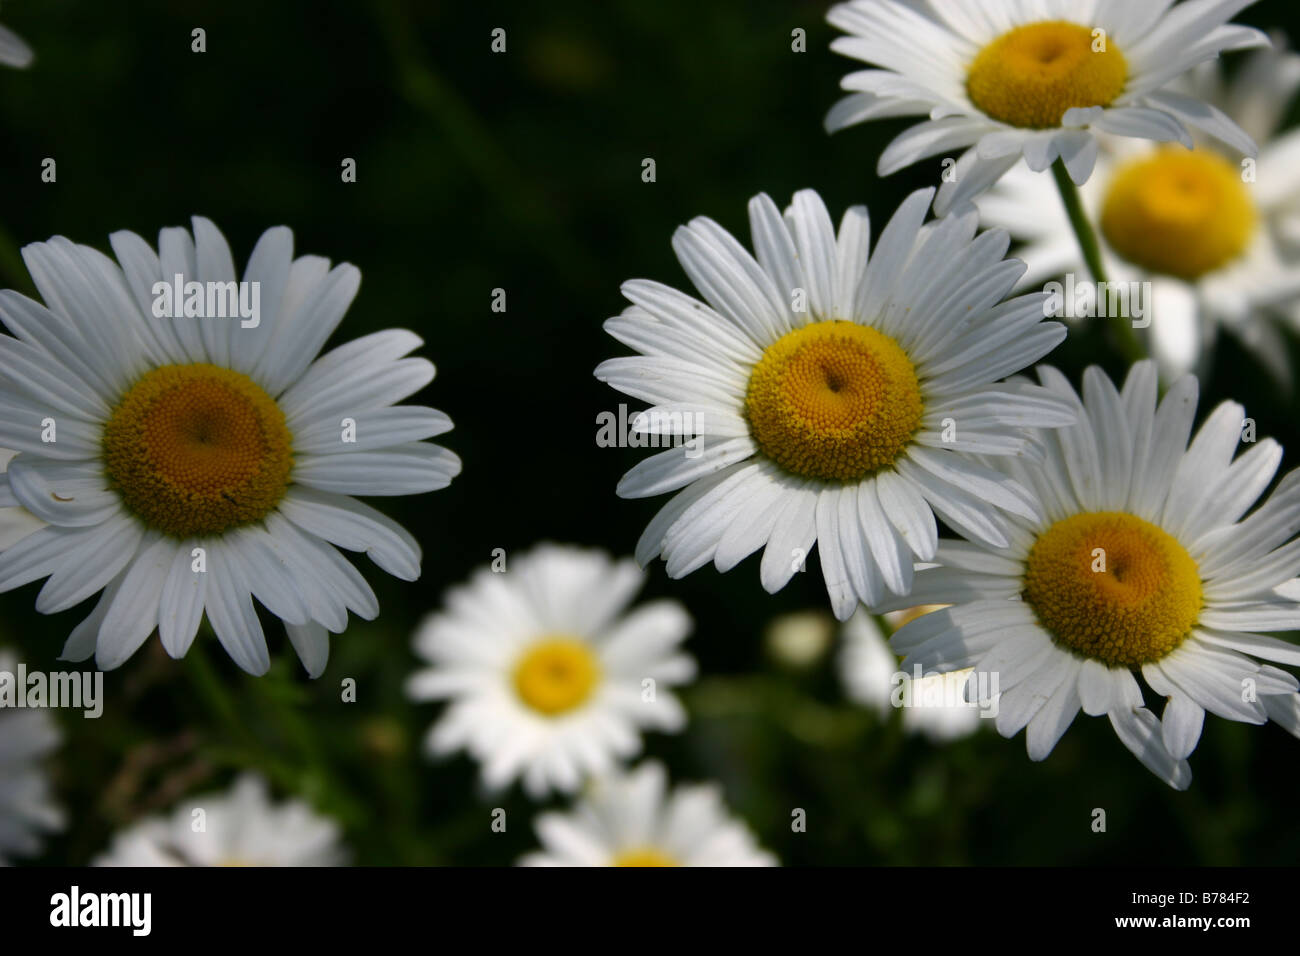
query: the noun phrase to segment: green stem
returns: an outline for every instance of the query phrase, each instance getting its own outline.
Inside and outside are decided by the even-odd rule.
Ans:
[[[1072,181],[1062,159],[1057,159],[1051,168],[1070,222],[1079,244],[1084,260],[1093,280],[1099,287],[1108,280],[1099,240],[1084,210],[1078,187]],[[1122,316],[1118,322],[1111,323],[1114,344],[1124,358],[1131,362],[1137,361],[1148,357],[1146,349],[1134,330],[1128,316]]]
[[[286,788],[301,789],[308,776],[319,793],[313,794],[313,802],[321,804],[346,825],[359,826],[365,818],[365,806],[345,788],[334,774],[317,739],[299,711],[275,693],[271,682],[280,678],[269,675],[257,678],[240,677],[242,707],[201,648],[193,648],[186,657],[186,668],[192,684],[206,711],[215,717],[226,733],[226,740],[209,746],[208,754],[242,769],[256,767]],[[274,726],[298,751],[296,758],[287,758],[260,739],[246,718],[254,710],[247,705],[250,699],[259,702],[258,715],[270,718]]]
[[[185,667],[192,684],[209,712],[216,715],[232,737],[256,748],[256,741],[248,726],[241,718],[238,708],[201,648],[192,648],[185,661]]]

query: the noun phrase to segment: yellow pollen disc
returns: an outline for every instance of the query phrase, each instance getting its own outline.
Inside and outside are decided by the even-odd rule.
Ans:
[[[1150,271],[1192,280],[1230,263],[1244,252],[1254,234],[1257,219],[1255,206],[1238,167],[1214,152],[1165,147],[1121,165],[1111,181],[1103,205],[1100,228],[1112,248],[1123,258]]]
[[[612,865],[616,867],[675,867],[680,865],[669,856],[653,848],[644,848],[622,852],[615,858]]]
[[[586,701],[597,685],[600,675],[598,662],[589,645],[581,641],[565,637],[546,638],[530,647],[519,660],[514,672],[514,684],[519,697],[530,708],[549,717],[573,710]]]
[[[102,450],[107,474],[128,508],[150,526],[176,538],[219,533],[263,518],[278,504],[288,485],[292,465],[291,436],[280,408],[256,383],[241,373],[209,364],[167,365],[147,373],[125,393],[102,430]]]
[[[1017,27],[995,39],[980,51],[967,72],[967,91],[972,103],[989,117],[1016,127],[1040,129],[1059,126],[1066,110],[1108,105],[1124,91],[1129,71],[1124,57],[1107,36],[1094,38],[1091,28],[1065,21],[1045,21]]]
[[[805,477],[834,481],[853,482],[893,463],[919,427],[923,409],[920,387],[911,361],[892,338],[872,328],[848,321],[828,320],[794,330],[768,347],[750,375],[745,408],[751,434],[763,453],[790,472]]]
[[[1097,512],[1073,515],[1054,524],[1039,536],[1027,557],[1023,597],[1055,642],[1078,655],[1112,665],[1133,667],[1161,659],[1181,643],[1198,620],[1202,605],[1202,588],[1197,565],[1181,544],[1164,530],[1128,513]]]

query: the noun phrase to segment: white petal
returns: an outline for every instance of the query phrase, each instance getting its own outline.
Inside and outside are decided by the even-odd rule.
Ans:
[[[196,540],[189,540],[175,548],[160,597],[159,618],[159,635],[164,648],[172,658],[181,658],[186,654],[196,635],[205,605],[209,573],[193,571],[195,558],[191,552],[201,544]]]
[[[250,593],[237,561],[237,556],[229,553],[224,545],[214,542],[210,547],[207,555],[209,579],[205,599],[205,606],[209,620],[221,644],[240,668],[256,676],[265,675],[271,664],[262,627],[254,610]]]
[[[421,549],[416,539],[397,522],[367,505],[352,498],[298,486],[290,487],[279,509],[293,522],[318,537],[349,550],[365,552],[383,570],[403,580],[414,582],[420,575]]]
[[[38,595],[35,608],[42,613],[54,613],[71,608],[107,585],[130,561],[136,552],[143,534],[143,528],[133,519],[119,515],[77,536],[77,551],[61,560]]]
[[[774,593],[784,587],[796,571],[804,569],[806,560],[817,534],[816,516],[818,492],[811,482],[800,488],[791,488],[783,510],[777,519],[763,554],[760,566],[760,579],[765,590]]]
[[[134,558],[120,585],[119,591],[100,626],[96,648],[96,665],[102,669],[110,670],[120,666],[143,644],[157,625],[162,592],[175,547],[171,540],[150,534]]]
[[[1112,726],[1123,743],[1145,766],[1168,784],[1179,790],[1185,790],[1191,784],[1191,770],[1185,760],[1175,759],[1166,749],[1163,743],[1160,722],[1152,713],[1144,708],[1113,711],[1109,715]]]
[[[320,676],[327,666],[329,653],[329,634],[323,626],[315,622],[309,622],[304,625],[285,624],[287,635],[309,676],[314,679]]]
[[[445,448],[422,442],[414,442],[380,451],[347,452],[330,455],[304,455],[295,462],[293,481],[324,491],[345,494],[384,496],[417,494],[445,488],[461,470],[460,458]]]
[[[1169,696],[1162,718],[1162,739],[1166,748],[1174,759],[1181,760],[1190,756],[1200,738],[1205,714],[1204,710],[1189,698],[1180,694]]]

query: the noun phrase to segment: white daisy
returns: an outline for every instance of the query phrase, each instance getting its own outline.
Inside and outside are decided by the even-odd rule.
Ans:
[[[980,727],[980,707],[965,700],[964,689],[970,670],[962,670],[939,674],[923,674],[919,680],[915,678],[915,670],[903,671],[875,617],[861,608],[843,626],[839,670],[849,699],[873,710],[883,719],[896,708],[900,711],[902,727],[908,732],[923,735],[933,742],[945,742],[968,736]],[[904,612],[890,612],[885,618],[894,629],[938,607],[924,606]]]
[[[194,235],[180,228],[162,230],[157,253],[130,231],[110,237],[119,262],[60,237],[22,250],[45,307],[11,290],[0,291],[0,319],[15,337],[0,335],[0,445],[19,451],[0,480],[0,510],[20,506],[47,524],[0,552],[0,593],[48,576],[35,604],[40,612],[56,614],[103,590],[95,610],[74,630],[63,650],[63,660],[95,659],[101,669],[120,666],[156,628],[169,655],[184,656],[204,614],[237,665],[257,675],[269,669],[268,650],[252,597],[284,621],[292,644],[313,677],[326,667],[329,633],[345,630],[348,610],[368,619],[378,614],[376,597],[360,573],[332,547],[365,552],[383,569],[406,581],[419,577],[420,549],[411,535],[388,517],[349,495],[404,495],[444,488],[461,467],[455,454],[421,440],[451,429],[448,417],[432,408],[393,405],[433,379],[432,363],[404,356],[422,343],[408,330],[370,334],[316,358],[348,308],[361,280],[357,268],[308,255],[294,260],[292,232],[281,226],[259,239],[242,278],[260,296],[260,318],[155,318],[156,282],[232,283],[238,278],[226,241],[211,221],[194,218]]]
[[[622,478],[617,493],[634,499],[683,489],[649,524],[635,552],[644,565],[662,553],[673,578],[712,562],[724,572],[765,544],[759,575],[769,593],[786,585],[816,541],[833,612],[844,621],[858,605],[910,590],[914,558],[931,559],[937,540],[935,516],[990,544],[1006,544],[1004,512],[1034,515],[1032,496],[1005,475],[974,460],[972,453],[1015,456],[1032,452],[1020,427],[1060,425],[1072,420],[1068,404],[1032,384],[994,385],[998,380],[1037,361],[1063,339],[1065,327],[1043,320],[1043,293],[1002,301],[1023,270],[1022,263],[1003,259],[1009,241],[1003,232],[975,235],[975,209],[922,226],[933,190],[921,190],[908,197],[888,224],[868,261],[869,225],[865,207],[849,208],[836,235],[822,199],[810,190],[797,193],[784,218],[766,194],[751,199],[749,213],[757,260],[713,220],[697,218],[674,234],[673,249],[708,305],[658,283],[636,279],[622,286],[632,306],[604,324],[609,333],[642,354],[602,362],[595,375],[624,393],[655,404],[632,423],[639,430],[691,440],[640,462]]]
[[[21,69],[30,66],[34,59],[34,53],[24,40],[6,27],[0,24],[0,64]]]
[[[504,566],[481,568],[468,583],[448,592],[445,610],[426,618],[415,636],[415,649],[432,667],[414,674],[407,687],[417,700],[450,699],[442,718],[430,729],[428,751],[437,756],[463,748],[483,765],[483,780],[490,789],[501,789],[521,776],[527,793],[540,798],[552,789],[573,792],[586,776],[600,776],[640,750],[640,730],[680,731],[686,721],[684,709],[668,688],[691,680],[695,662],[677,649],[692,628],[689,616],[677,602],[652,601],[624,614],[645,579],[632,559],[616,561],[602,551],[544,544],[520,555],[506,557]]]
[[[278,805],[272,802],[266,781],[253,773],[240,776],[229,791],[186,800],[168,815],[146,819],[115,835],[107,851],[92,862],[99,867],[219,866],[300,867],[344,866],[349,855],[340,842],[341,829],[334,821],[317,813],[305,801],[294,799]]]
[[[1115,283],[1151,282],[1151,349],[1169,379],[1205,363],[1219,326],[1231,331],[1282,381],[1290,380],[1286,348],[1271,318],[1300,326],[1300,131],[1277,135],[1282,115],[1300,83],[1300,56],[1271,47],[1253,53],[1231,83],[1226,83],[1218,62],[1205,64],[1186,79],[1196,97],[1238,117],[1260,145],[1257,166],[1202,139],[1193,152],[1104,136],[1095,174],[1082,189],[1082,202],[1091,222],[1097,223],[1108,278]],[[1029,266],[1021,287],[1041,286],[1044,280],[1069,272],[1085,273],[1077,240],[1051,181],[1019,164],[977,201],[984,223],[1004,228],[1026,245],[1017,253]]]
[[[1271,718],[1300,737],[1300,698],[1293,675],[1260,660],[1300,665],[1300,646],[1260,633],[1300,628],[1300,604],[1276,591],[1300,573],[1300,470],[1284,477],[1273,494],[1242,520],[1274,477],[1283,452],[1273,440],[1260,440],[1234,460],[1245,422],[1242,406],[1227,401],[1212,411],[1189,446],[1198,384],[1192,375],[1177,380],[1157,407],[1156,364],[1146,360],[1133,366],[1121,392],[1094,366],[1085,373],[1079,424],[1040,435],[1047,456],[1037,468],[1006,460],[994,463],[1032,488],[1044,504],[1043,519],[1015,522],[1009,546],[1000,549],[967,542],[941,542],[935,568],[918,572],[914,599],[955,605],[920,617],[893,636],[893,649],[930,670],[975,669],[966,693],[979,698],[976,676],[997,674],[999,732],[1008,737],[1025,728],[1030,759],[1044,759],[1081,709],[1091,716],[1106,714],[1121,740],[1153,772],[1180,790],[1191,783],[1187,758],[1199,739],[1205,712],[1258,725]],[[1059,371],[1039,366],[1043,383],[1071,402],[1079,399]],[[1167,702],[1160,721],[1145,707],[1137,673]]]
[[[0,710],[0,866],[6,865],[12,856],[33,856],[41,852],[41,834],[62,829],[65,817],[53,800],[48,776],[41,762],[58,747],[62,737],[48,710],[19,710]],[[10,681],[17,672],[17,660],[11,652],[0,650],[0,672],[8,675]]]
[[[1248,135],[1220,111],[1169,87],[1170,83],[1192,67],[1225,51],[1266,44],[1267,40],[1258,30],[1225,22],[1254,0],[1144,0],[968,0],[909,4],[893,0],[855,0],[832,7],[827,20],[851,35],[832,42],[835,51],[883,68],[850,73],[840,84],[851,93],[832,108],[825,121],[829,132],[875,118],[923,115],[929,117],[898,136],[880,156],[878,171],[882,177],[925,158],[965,148],[935,201],[940,216],[992,185],[1023,156],[1030,168],[1040,173],[1060,157],[1076,185],[1087,181],[1094,167],[1099,132],[1192,146],[1188,126],[1196,127],[1249,154],[1255,149]]]
[[[668,793],[666,769],[656,761],[647,761],[634,770],[594,780],[573,812],[565,814],[551,812],[540,815],[534,826],[544,849],[525,856],[519,863],[526,866],[590,867],[656,867],[679,866],[710,867],[762,867],[778,865],[774,856],[760,848],[747,826],[729,816],[719,787],[710,784],[682,785]]]

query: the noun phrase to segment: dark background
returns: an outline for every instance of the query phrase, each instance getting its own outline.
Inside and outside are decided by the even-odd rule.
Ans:
[[[275,668],[260,681],[239,673],[207,632],[184,661],[170,661],[155,638],[106,681],[108,708],[98,722],[59,712],[67,739],[53,766],[70,824],[39,863],[83,863],[105,847],[113,830],[184,795],[223,787],[236,769],[253,766],[342,820],[358,863],[505,864],[533,846],[532,805],[516,790],[495,799],[479,793],[476,766],[462,755],[434,766],[420,754],[421,737],[439,710],[405,701],[401,684],[416,665],[409,637],[418,620],[497,547],[513,552],[545,539],[591,544],[625,555],[665,498],[624,502],[613,494],[618,477],[646,452],[595,447],[596,414],[625,400],[591,376],[600,359],[626,352],[599,325],[624,307],[618,284],[636,276],[690,288],[669,247],[674,226],[707,214],[748,241],[745,200],[765,190],[783,206],[796,188],[817,187],[837,220],[847,204],[866,202],[879,225],[908,192],[937,180],[938,159],[881,181],[874,174],[879,151],[911,121],[879,122],[827,137],[821,122],[852,62],[830,53],[825,2],[634,0],[502,4],[404,1],[19,0],[0,7],[0,17],[38,52],[32,70],[0,72],[1,283],[34,295],[17,249],[58,233],[107,251],[109,233],[128,227],[155,243],[158,229],[207,214],[224,230],[241,268],[260,232],[277,223],[293,227],[298,251],[356,263],[365,279],[337,341],[396,325],[418,330],[440,374],[417,400],[449,412],[457,428],[440,440],[464,458],[464,472],[445,492],[372,502],[408,525],[425,547],[423,578],[405,585],[362,563],[382,602],[381,616],[334,639],[327,674],[308,682],[277,625],[267,620]],[[724,577],[710,567],[674,583],[655,565],[645,593],[683,600],[698,622],[689,644],[703,676],[684,692],[692,722],[683,736],[649,735],[646,750],[667,761],[677,780],[719,779],[732,807],[787,864],[1293,863],[1300,855],[1295,799],[1297,741],[1278,729],[1207,719],[1190,793],[1175,793],[1137,764],[1104,720],[1081,717],[1043,765],[991,730],[940,749],[846,704],[831,659],[796,673],[764,653],[763,628],[775,613],[826,606],[816,563],[775,597],[764,594],[754,557]],[[1294,402],[1228,341],[1203,387],[1202,414],[1221,398],[1240,399],[1265,433],[1299,449]],[[37,584],[0,597],[0,640],[18,645],[29,666],[52,670],[65,637],[92,605],[49,618],[33,612]],[[1089,360],[1122,375],[1123,365],[1072,339],[1050,358],[1076,381]],[[1296,33],[1293,4],[1264,0],[1237,20]],[[359,702],[340,704],[340,681],[357,679]],[[508,833],[489,830],[492,807],[508,809]],[[507,29],[507,53],[489,52],[492,28]],[[39,182],[43,158],[57,159],[57,184]],[[190,52],[192,28],[207,29],[207,53]],[[339,181],[344,157],[357,159],[358,182]],[[790,832],[793,808],[807,810],[807,833]],[[507,289],[508,312],[489,310],[495,287]],[[807,30],[807,53],[791,52],[793,28]],[[656,159],[657,182],[641,182],[642,158]],[[1095,807],[1107,810],[1107,833],[1090,829]]]

